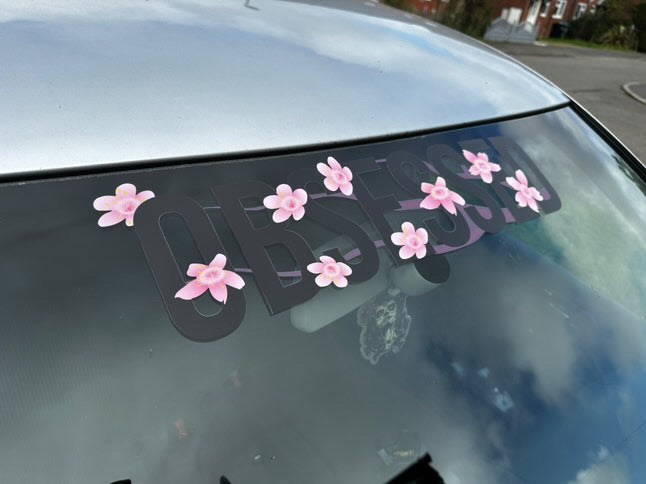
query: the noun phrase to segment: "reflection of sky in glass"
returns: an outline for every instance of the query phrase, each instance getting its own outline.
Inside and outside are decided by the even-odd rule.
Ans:
[[[646,394],[643,266],[638,255],[644,251],[644,185],[625,176],[612,152],[566,110],[517,121],[408,140],[260,162],[197,164],[177,170],[164,169],[129,173],[129,181],[158,193],[189,194],[206,207],[215,204],[207,188],[237,178],[259,178],[275,185],[292,167],[314,162],[330,154],[341,160],[386,155],[392,149],[405,149],[420,156],[433,141],[449,142],[501,134],[512,137],[526,150],[554,186],[564,203],[560,211],[486,237],[472,246],[450,254],[451,278],[423,295],[406,299],[410,324],[399,352],[382,354],[375,365],[364,359],[360,342],[361,329],[356,310],[308,335],[291,325],[296,312],[270,317],[251,279],[247,277],[247,315],[241,327],[228,338],[209,344],[194,344],[182,338],[169,323],[135,234],[124,227],[98,230],[91,200],[125,180],[118,175],[0,187],[0,263],[7,276],[0,298],[3,315],[0,345],[0,467],[8,482],[109,482],[126,476],[143,483],[210,482],[223,473],[234,482],[383,482],[407,464],[406,455],[429,451],[448,483],[545,482],[641,482],[646,473],[641,457],[646,451],[643,429]],[[333,303],[360,306],[367,295],[349,290],[340,294],[326,289],[298,311],[324,306],[308,313],[324,321]],[[212,216],[237,267],[244,263],[219,213]],[[398,296],[385,293],[387,277],[379,276],[368,289],[385,301]],[[194,259],[190,242],[179,247],[181,263]]]
[[[455,124],[541,108],[565,101],[563,96],[515,63],[487,51],[470,41],[460,41],[414,22],[396,20],[386,7],[368,8],[370,17],[352,11],[291,2],[258,1],[259,11],[244,8],[243,2],[64,2],[13,2],[0,10],[0,58],[7,59],[0,74],[4,87],[0,101],[11,116],[0,135],[3,151],[0,172],[130,160],[254,150],[353,139]]]

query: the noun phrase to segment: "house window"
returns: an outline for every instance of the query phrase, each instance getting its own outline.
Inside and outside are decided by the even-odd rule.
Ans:
[[[586,3],[580,3],[582,2],[578,3],[574,13],[573,16],[573,20],[575,20],[579,18],[586,13],[587,5]]]
[[[542,3],[540,13],[541,16],[544,17],[546,16],[549,10],[550,4],[551,6],[551,1],[547,0],[542,0]]]
[[[567,0],[556,0],[556,7],[554,13],[552,17],[554,18],[558,18],[559,19],[563,17],[564,12],[567,5]]]

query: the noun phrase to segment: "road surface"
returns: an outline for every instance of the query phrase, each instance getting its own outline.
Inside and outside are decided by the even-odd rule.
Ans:
[[[584,106],[620,139],[644,162],[646,162],[646,105],[629,96],[621,87],[627,83],[640,81],[646,83],[646,54],[609,51],[576,47],[548,46],[497,43],[492,45],[527,65],[556,84]]]

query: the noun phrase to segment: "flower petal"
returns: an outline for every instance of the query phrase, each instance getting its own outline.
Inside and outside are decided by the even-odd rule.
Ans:
[[[106,227],[114,225],[119,223],[124,220],[126,216],[118,212],[114,211],[110,211],[102,215],[98,220],[98,225],[101,227]]]
[[[445,199],[440,202],[445,209],[445,210],[453,215],[457,214],[456,208],[452,199],[448,198]]]
[[[416,253],[413,249],[408,246],[404,246],[400,248],[399,253],[400,258],[405,260],[411,258]]]
[[[481,172],[480,168],[478,166],[474,165],[473,165],[471,166],[470,166],[469,170],[468,170],[471,175],[476,176],[480,174]]]
[[[298,220],[302,219],[305,214],[305,210],[304,207],[301,206],[292,213],[294,220],[298,221]]]
[[[229,271],[225,271],[225,277],[223,281],[227,286],[230,286],[236,289],[241,289],[245,286],[245,282],[243,278],[235,272]]]
[[[276,189],[276,191],[277,195],[282,197],[292,195],[292,190],[289,184],[280,184]]]
[[[543,200],[543,197],[538,190],[534,187],[529,187],[529,190],[534,199],[541,201]]]
[[[320,287],[325,287],[332,283],[332,279],[323,275],[324,274],[319,274],[315,279],[315,283]]]
[[[283,208],[280,208],[273,212],[272,219],[275,223],[281,223],[285,221],[290,218],[291,214],[292,213],[288,211]]]
[[[322,273],[323,267],[323,263],[319,262],[314,262],[316,263],[311,263],[307,265],[307,271],[313,274],[318,274]]]
[[[427,250],[426,246],[422,246],[416,250],[415,254],[418,259],[420,259],[426,256],[427,252]]]
[[[323,163],[317,163],[316,167],[319,173],[326,177],[329,176],[332,171],[332,170],[327,164]]]
[[[404,234],[401,232],[395,232],[391,234],[391,240],[394,245],[398,245],[399,246],[404,245]]]
[[[482,174],[481,172],[481,177],[482,181],[489,184],[492,183],[493,178],[491,172],[483,172]]]
[[[515,174],[518,181],[522,184],[526,186],[528,185],[528,181],[525,175],[522,170],[518,169],[520,170],[516,170]]]
[[[191,300],[199,296],[205,292],[208,288],[208,286],[201,284],[198,280],[193,280],[188,283],[175,294],[175,298],[179,298],[185,300]]]
[[[133,226],[134,224],[134,213],[131,214],[127,215],[126,214],[125,222],[127,226]]]
[[[450,194],[450,199],[457,204],[460,205],[464,206],[466,202],[465,203],[465,199],[462,196],[455,192],[451,191]]]
[[[144,202],[150,199],[155,197],[155,193],[149,190],[145,190],[140,192],[134,197],[140,202]]]
[[[514,178],[512,177],[506,177],[505,181],[506,181],[508,185],[509,185],[515,190],[520,190],[522,185]]]
[[[441,203],[442,202],[433,198],[430,195],[424,198],[424,200],[420,203],[420,207],[423,208],[431,210],[439,207]]]
[[[328,190],[333,192],[338,190],[339,186],[331,177],[329,177],[324,179],[324,184],[325,186]]]
[[[351,181],[353,178],[353,174],[349,167],[343,167],[343,169],[342,170],[348,181]]]
[[[327,162],[329,166],[333,169],[342,169],[341,165],[340,164],[335,158],[330,156],[330,157],[327,158]]]
[[[421,184],[421,191],[425,193],[430,194],[432,190],[434,187],[434,185],[429,183],[424,182],[422,183]]]
[[[210,263],[209,266],[215,268],[223,269],[225,267],[227,260],[226,256],[222,254],[217,254]]]
[[[307,193],[304,189],[300,188],[295,190],[294,189],[293,196],[296,198],[300,201],[303,205],[307,203],[308,197]]]
[[[489,165],[490,171],[495,172],[499,172],[501,169],[500,165],[495,163],[489,163]]]
[[[446,187],[446,182],[444,178],[442,177],[437,177],[435,185],[437,186]]]
[[[481,159],[488,163],[489,161],[488,155],[486,153],[482,152],[478,152],[477,154],[477,158]]]
[[[319,258],[322,263],[325,264],[332,264],[336,263],[335,259],[329,256],[324,255]]]
[[[427,244],[428,242],[428,234],[427,230],[423,228],[420,228],[416,230],[416,234],[417,236],[423,244]]]
[[[202,271],[208,267],[207,265],[195,263],[191,263],[187,271],[187,275],[191,277],[197,277],[198,274]]]
[[[263,204],[266,208],[271,209],[275,209],[279,208],[280,204],[280,198],[276,195],[269,195],[263,199]]]
[[[221,283],[214,285],[208,287],[211,294],[214,299],[224,304],[227,300],[228,292],[225,284],[221,282]]]
[[[527,204],[527,199],[521,192],[517,192],[515,196],[515,199],[519,206],[522,207],[526,207],[528,203]]]
[[[348,276],[352,274],[352,270],[350,266],[349,265],[339,261],[338,266],[343,276]]]
[[[527,199],[528,205],[530,208],[531,209],[537,213],[539,213],[539,209],[537,204],[535,200],[533,198],[529,198],[529,196]]]
[[[340,186],[340,190],[344,195],[348,196],[352,195],[353,191],[353,187],[352,183],[348,182],[345,183],[341,185]]]
[[[127,183],[125,183],[118,186],[115,191],[116,195],[121,197],[128,196],[132,196],[132,197],[136,196],[136,188],[133,184]]]
[[[338,275],[333,281],[336,287],[341,288],[347,287],[348,283],[347,278],[342,275]]]
[[[401,227],[402,231],[405,236],[409,236],[413,234],[415,231],[415,229],[412,223],[408,222],[404,222]]]
[[[469,151],[463,149],[462,152],[465,159],[471,163],[474,163],[476,160],[476,155]]]
[[[93,205],[94,209],[98,211],[108,211],[114,209],[114,203],[117,197],[108,195],[99,197],[94,200]]]

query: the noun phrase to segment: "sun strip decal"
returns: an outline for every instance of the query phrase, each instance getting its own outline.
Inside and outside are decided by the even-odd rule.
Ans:
[[[341,291],[349,285],[369,280],[378,272],[380,261],[378,250],[387,250],[396,266],[412,263],[419,274],[430,282],[442,283],[449,277],[450,267],[444,254],[462,249],[476,242],[486,233],[497,233],[510,223],[522,223],[559,210],[561,203],[555,190],[529,157],[509,138],[499,136],[483,140],[470,140],[461,152],[446,144],[434,144],[428,147],[425,160],[405,151],[393,151],[385,159],[338,160],[330,155],[324,163],[319,159],[290,172],[283,183],[273,186],[259,180],[244,180],[210,187],[218,205],[204,207],[188,196],[156,194],[149,190],[138,192],[130,182],[118,185],[115,196],[100,196],[94,202],[94,209],[107,212],[97,220],[101,228],[124,222],[134,227],[173,324],[182,335],[194,341],[212,341],[225,337],[239,327],[245,315],[244,274],[252,275],[270,313],[277,314],[309,300],[322,289]],[[160,226],[161,216],[172,212],[182,217],[195,241],[202,257],[186,267],[179,267]],[[355,248],[344,253],[337,248],[330,248],[317,258],[305,239],[293,227],[305,220],[352,239]],[[244,267],[233,267],[222,242],[207,213],[213,210],[221,211],[248,264]],[[373,238],[359,224],[324,203],[333,197],[354,201],[366,215],[380,237]],[[374,197],[367,179],[374,174],[385,175],[410,197],[402,199],[390,195]],[[301,270],[277,272],[266,249],[278,244],[287,249]],[[220,312],[211,316],[202,315],[191,301],[204,294],[221,304]],[[247,214],[266,210],[272,222],[260,228],[253,225]],[[394,214],[406,215],[407,220],[393,227],[387,216]],[[250,198],[262,200],[262,205],[246,208],[240,201]],[[497,152],[497,163],[490,161],[492,145]],[[283,285],[280,280],[301,278],[289,285]],[[446,214],[442,223],[439,211]],[[447,217],[452,227],[445,226]]]

